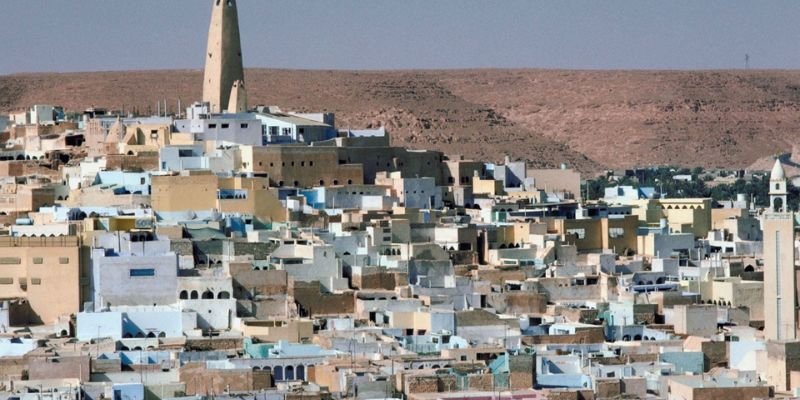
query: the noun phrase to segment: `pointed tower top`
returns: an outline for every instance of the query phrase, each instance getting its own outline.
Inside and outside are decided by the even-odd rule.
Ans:
[[[770,180],[773,181],[780,180],[784,180],[786,179],[785,172],[779,158],[776,158],[775,163],[771,171],[770,176]]]
[[[237,81],[244,81],[244,76],[236,0],[214,0],[209,27],[203,86],[203,100],[209,102],[211,113],[219,113],[228,109],[232,86]]]

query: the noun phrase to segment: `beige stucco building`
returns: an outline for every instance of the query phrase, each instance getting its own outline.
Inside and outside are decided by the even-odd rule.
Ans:
[[[10,300],[21,299],[16,307],[12,307],[11,324],[54,324],[60,317],[78,313],[80,306],[80,282],[79,239],[73,236],[61,237],[0,237],[0,263],[2,267],[0,274],[0,299]]]
[[[253,216],[266,221],[285,221],[288,217],[287,211],[282,205],[273,189],[269,189],[268,178],[219,177],[206,170],[185,171],[178,175],[152,176],[152,208],[159,212],[171,212],[197,210],[215,210],[225,213],[240,213]]]

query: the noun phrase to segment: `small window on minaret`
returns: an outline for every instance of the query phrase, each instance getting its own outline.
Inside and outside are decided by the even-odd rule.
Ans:
[[[775,190],[779,190],[780,185],[781,184],[777,183],[775,185]]]

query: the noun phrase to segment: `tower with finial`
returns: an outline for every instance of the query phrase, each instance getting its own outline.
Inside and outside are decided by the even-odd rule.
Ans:
[[[785,172],[779,158],[775,162],[770,174],[769,184],[770,210],[773,212],[783,212],[787,207],[787,186]]]
[[[794,240],[794,218],[787,206],[787,190],[786,175],[780,160],[776,159],[769,178],[769,190],[770,204],[763,217],[764,291],[764,297],[765,339],[778,341],[793,340],[797,339],[797,293]]]
[[[246,109],[246,105],[241,100],[246,98],[244,92],[244,76],[236,0],[214,0],[209,28],[203,86],[203,100],[210,104],[210,112],[219,113],[228,110],[231,93],[235,84],[237,87],[237,96],[239,100],[236,109]]]

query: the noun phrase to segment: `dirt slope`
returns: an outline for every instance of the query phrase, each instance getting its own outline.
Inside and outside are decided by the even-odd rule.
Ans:
[[[800,71],[701,71],[697,72],[633,71],[482,70],[428,71],[309,71],[252,69],[245,71],[250,104],[278,105],[287,110],[330,111],[337,113],[337,126],[354,128],[385,125],[392,134],[394,143],[419,148],[431,148],[475,158],[499,161],[504,155],[531,160],[535,165],[556,166],[563,161],[584,171],[626,167],[670,164],[707,167],[744,168],[764,157],[789,152],[800,137]],[[166,99],[172,112],[180,98],[184,105],[201,97],[201,72],[196,70],[54,74],[32,74],[0,76],[0,110],[7,111],[40,102],[64,105],[68,110],[80,110],[92,105],[144,113],[154,111],[157,99]]]

